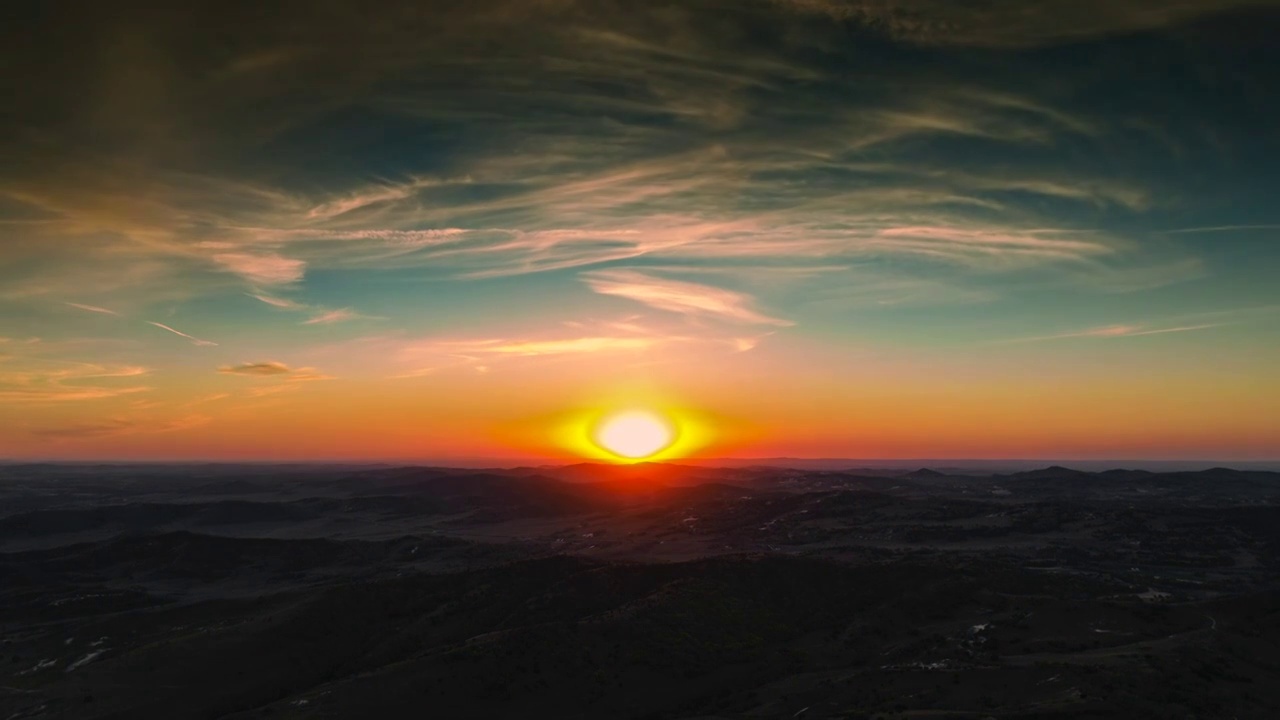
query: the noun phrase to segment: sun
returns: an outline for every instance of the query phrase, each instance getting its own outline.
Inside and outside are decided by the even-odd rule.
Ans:
[[[639,460],[650,457],[671,446],[676,441],[676,432],[671,423],[657,414],[641,410],[633,410],[605,416],[596,426],[592,435],[596,444],[603,449],[619,457],[631,460]]]

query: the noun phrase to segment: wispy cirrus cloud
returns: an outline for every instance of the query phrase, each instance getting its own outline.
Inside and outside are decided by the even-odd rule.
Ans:
[[[311,367],[303,367],[293,368],[284,363],[277,361],[258,361],[218,367],[218,373],[254,377],[275,377],[292,381],[332,379],[331,376],[325,375]]]
[[[226,374],[248,375],[253,376],[266,376],[285,375],[294,371],[282,362],[275,361],[245,362],[238,365],[219,367],[218,372]]]
[[[350,308],[339,308],[341,309],[327,310],[316,314],[301,323],[304,325],[324,325],[360,319],[374,319],[370,316],[361,314]]]
[[[94,422],[75,423],[54,427],[39,428],[30,430],[29,435],[50,439],[70,441],[124,435],[163,433],[181,431],[205,425],[213,420],[209,416],[193,414],[180,417],[164,419],[117,416]]]
[[[508,359],[580,356],[602,354],[633,354],[661,347],[681,339],[651,334],[626,334],[539,338],[516,338],[436,339],[414,342],[402,347],[398,353],[403,362],[418,365],[414,369],[392,376],[399,378],[411,378],[434,374],[442,370],[466,366],[486,374],[492,369],[488,363]]]
[[[363,314],[351,308],[328,309],[299,302],[284,298],[257,293],[245,293],[264,303],[283,310],[305,312],[309,312],[309,317],[301,322],[302,325],[326,325],[355,320],[380,320],[384,318]]]
[[[600,270],[583,273],[580,277],[597,293],[626,298],[665,311],[686,315],[745,323],[786,326],[793,325],[791,321],[765,314],[754,308],[754,300],[749,295],[704,284],[666,279],[633,270]]]
[[[251,283],[258,285],[275,285],[290,284],[301,280],[305,273],[306,261],[268,252],[220,252],[212,255],[212,260],[227,270],[241,276]]]
[[[469,183],[471,178],[463,178],[456,180],[447,180],[431,178],[419,178],[408,182],[380,184],[364,188],[357,192],[316,205],[306,212],[307,219],[331,219],[358,210],[389,202],[403,200],[413,197],[418,190],[429,187]]]
[[[695,329],[680,322],[634,314],[613,319],[568,320],[553,324],[542,331],[506,336],[474,337],[433,337],[413,339],[389,336],[373,336],[343,343],[344,347],[357,346],[367,350],[377,348],[376,353],[411,369],[398,372],[391,377],[416,377],[459,368],[468,368],[483,373],[500,370],[507,365],[539,360],[582,360],[595,363],[595,356],[609,357],[609,362],[668,362],[687,357],[700,357],[707,353],[740,353],[752,350],[773,333],[744,331],[741,327],[719,328],[699,327]]]
[[[274,307],[289,310],[300,310],[307,309],[308,305],[284,298],[258,293],[245,293],[249,296]]]
[[[1010,343],[1032,342],[1081,338],[1095,338],[1102,339],[1135,337],[1206,330],[1220,327],[1229,323],[1207,323],[1201,324],[1163,327],[1144,325],[1131,325],[1121,324],[1104,326],[1056,334],[1014,339],[1003,342]]]
[[[83,439],[127,433],[136,426],[136,422],[121,417],[102,421],[90,423],[79,423],[62,426],[37,429],[29,431],[31,435],[59,439]]]
[[[150,391],[152,387],[133,384],[116,384],[114,380],[138,378],[151,373],[149,368],[133,365],[106,365],[94,363],[46,362],[34,366],[18,367],[0,372],[0,401],[17,404],[36,403],[57,403],[108,399]]]
[[[807,294],[804,304],[806,308],[821,310],[846,310],[854,308],[896,308],[930,306],[959,306],[992,303],[1001,298],[998,293],[978,283],[965,284],[952,280],[906,276],[889,272],[864,270],[849,273],[850,281],[847,285],[819,288]]]
[[[97,306],[68,302],[63,303],[68,306],[89,312],[114,316],[120,316],[120,313],[109,309]]]
[[[1165,231],[1168,234],[1201,234],[1247,232],[1273,230],[1280,230],[1280,224],[1246,224],[1244,225],[1231,225],[1196,227],[1179,228]]]
[[[770,159],[725,158],[713,153],[649,161],[627,169],[606,169],[583,180],[576,175],[564,182],[545,177],[530,190],[461,210],[480,223],[493,214],[538,213],[559,226],[531,229],[487,227],[402,231],[424,237],[405,242],[394,232],[374,230],[341,231],[340,235],[366,244],[363,262],[450,269],[461,278],[491,278],[552,271],[646,257],[669,262],[724,258],[753,258],[762,262],[787,263],[798,257],[846,259],[872,254],[943,259],[1000,270],[1109,254],[1113,243],[1105,234],[1033,225],[1009,212],[1009,219],[976,219],[957,208],[1007,210],[991,193],[1042,194],[1046,197],[1137,206],[1144,198],[1140,189],[1093,190],[1093,185],[1024,177],[1002,179],[997,175],[846,163],[816,157],[784,167],[796,180],[794,186],[765,178],[780,171]],[[787,202],[787,206],[715,217],[706,211],[723,203],[720,195],[730,187],[739,195],[758,199],[751,204]],[[385,218],[390,222],[421,222],[424,212],[416,206]],[[817,180],[838,169],[844,183]],[[868,186],[853,194],[843,184],[850,182]],[[314,243],[321,241],[291,234],[292,242]],[[592,227],[571,227],[589,221]]]
[[[168,325],[152,321],[143,321],[148,324],[184,338],[190,341],[193,345],[200,346],[216,346],[219,344],[212,341],[201,339],[178,330]],[[105,308],[68,302],[63,304],[89,312],[108,315],[118,317],[124,317],[121,313]]]
[[[218,343],[211,341],[198,338],[161,323],[150,321],[144,321],[148,324],[164,330],[187,339],[193,344],[197,346],[217,346]]]
[[[307,211],[307,217],[311,219],[323,218],[328,219],[343,215],[350,212],[385,202],[405,199],[413,194],[414,186],[410,185],[390,186],[368,189],[363,192],[316,206]]]
[[[297,384],[280,384],[276,385],[261,385],[250,388],[246,391],[246,395],[251,398],[260,398],[299,390],[301,386]]]
[[[231,393],[222,392],[203,395],[185,403],[182,407],[191,407],[208,403],[220,401],[231,397]]]
[[[999,145],[1051,145],[1064,136],[1096,141],[1107,129],[1094,118],[1063,108],[1036,92],[995,82],[913,83],[867,80],[867,97],[851,97],[837,73],[797,49],[806,24],[755,45],[693,7],[679,24],[659,12],[633,11],[643,22],[613,23],[612,11],[563,29],[538,4],[526,10],[499,12],[489,19],[500,26],[518,16],[557,37],[557,59],[549,65],[521,62],[542,52],[536,44],[509,42],[498,57],[468,60],[468,75],[490,93],[494,107],[476,107],[477,96],[446,91],[414,97],[390,80],[410,68],[453,67],[447,40],[384,64],[378,51],[363,57],[360,77],[383,77],[385,94],[360,98],[405,122],[423,121],[434,127],[480,127],[488,143],[458,146],[455,178],[434,176],[410,165],[383,175],[406,180],[359,182],[343,177],[273,187],[232,177],[153,172],[138,161],[101,176],[86,169],[75,189],[46,180],[13,190],[27,202],[83,227],[108,227],[170,258],[195,256],[258,287],[275,288],[298,283],[310,268],[429,268],[467,279],[508,277],[654,256],[675,260],[748,256],[775,263],[797,256],[848,257],[870,252],[945,259],[1003,269],[1066,257],[1049,249],[954,242],[877,235],[879,230],[929,221],[998,235],[1013,226],[1036,227],[1031,218],[976,220],[974,211],[1023,204],[1009,194],[1141,209],[1152,193],[1110,173],[1101,181],[1082,171],[1046,173],[1040,163],[1007,166],[911,152],[934,141],[972,140]],[[743,15],[787,28],[796,15],[762,4]],[[308,69],[296,52],[266,47],[248,58],[271,57],[299,72]],[[559,120],[550,123],[523,111],[521,97],[534,98]],[[266,292],[254,296],[283,309],[304,309]],[[626,91],[607,98],[589,88],[616,86]],[[459,10],[455,22],[478,22],[475,13]],[[704,134],[701,128],[736,131],[725,138]],[[209,77],[247,78],[218,67]],[[946,7],[925,3],[927,12],[946,16]],[[795,92],[797,104],[773,101]],[[607,123],[598,119],[602,105],[611,110]],[[134,190],[121,189],[120,177],[133,181]]]
[[[596,336],[566,339],[505,341],[491,342],[486,341],[466,347],[465,353],[529,356],[644,350],[654,347],[660,341],[647,337],[620,337]]]
[[[356,245],[368,243],[391,250],[403,251],[456,243],[475,233],[484,231],[453,227],[406,230],[393,227],[368,227],[357,229],[321,227],[300,228],[240,227],[236,231],[263,242],[278,244],[317,243],[328,245],[339,244]],[[387,222],[394,223],[419,214],[399,215]]]
[[[1032,230],[1019,233],[1015,232],[943,226],[908,226],[884,228],[868,243],[871,247],[879,247],[936,258],[963,261],[998,259],[1007,262],[1026,260],[1079,260],[1112,252],[1108,246],[1096,241],[1065,238],[1060,230]]]
[[[860,23],[882,30],[901,40],[932,46],[969,46],[991,48],[1019,48],[1058,44],[1112,34],[1122,34],[1176,25],[1202,16],[1252,5],[1248,0],[1208,0],[1177,2],[1158,0],[1129,0],[1125,2],[1109,2],[1105,0],[1050,0],[1029,5],[1013,0],[996,0],[976,6],[939,0],[900,0],[893,2],[878,0],[770,0],[778,6],[799,12],[827,15],[839,21]]]

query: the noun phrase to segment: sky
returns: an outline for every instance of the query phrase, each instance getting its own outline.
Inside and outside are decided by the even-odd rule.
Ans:
[[[483,0],[471,2],[14,3],[4,8],[0,115],[0,459],[416,460],[591,457],[583,429],[608,411],[644,407],[671,419],[684,433],[670,456],[712,457],[1277,459],[1280,455],[1280,85],[1280,3],[1233,0]]]

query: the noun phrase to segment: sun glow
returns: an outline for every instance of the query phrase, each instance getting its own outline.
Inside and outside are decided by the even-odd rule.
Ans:
[[[669,421],[653,413],[645,411],[629,411],[608,416],[602,419],[592,433],[594,442],[603,449],[619,457],[631,460],[638,460],[652,457],[673,444],[676,439],[675,429]]]
[[[712,446],[721,452],[734,452],[744,436],[741,423],[676,402],[660,393],[646,388],[643,392],[597,393],[595,402],[581,405],[552,414],[527,416],[500,428],[497,438],[514,452],[568,461],[574,458],[616,463],[649,462],[665,462],[697,457]]]

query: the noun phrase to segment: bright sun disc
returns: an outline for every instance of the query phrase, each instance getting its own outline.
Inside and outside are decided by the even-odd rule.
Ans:
[[[594,435],[595,442],[602,448],[618,456],[630,459],[639,459],[651,456],[671,445],[676,438],[672,426],[662,418],[651,413],[642,411],[632,411],[617,414],[606,418],[597,426]]]

